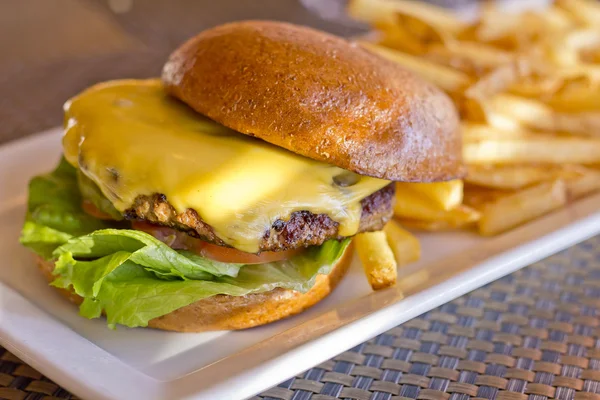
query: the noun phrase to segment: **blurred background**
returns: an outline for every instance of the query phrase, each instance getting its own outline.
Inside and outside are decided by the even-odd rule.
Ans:
[[[62,124],[62,104],[70,97],[91,84],[104,80],[123,77],[140,78],[158,75],[167,56],[178,44],[202,30],[225,22],[243,19],[274,19],[307,25],[345,36],[359,33],[365,28],[342,17],[345,2],[340,0],[126,0],[1,0],[0,5],[0,120],[0,143]],[[476,0],[431,0],[430,2],[449,7],[466,7]]]

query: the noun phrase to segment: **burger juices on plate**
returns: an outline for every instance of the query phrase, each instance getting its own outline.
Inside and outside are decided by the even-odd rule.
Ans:
[[[392,215],[394,181],[425,182],[453,179],[462,174],[461,149],[457,115],[450,100],[440,91],[393,64],[342,39],[307,28],[282,23],[250,21],[227,24],[200,33],[175,51],[164,66],[162,79],[112,81],[93,86],[67,102],[65,110],[64,158],[52,173],[36,177],[30,182],[28,212],[20,241],[36,253],[39,267],[52,284],[80,306],[80,314],[90,319],[106,315],[109,326],[150,327],[180,331],[242,329],[278,320],[306,309],[330,293],[346,272],[351,256],[351,237],[360,232],[381,230]]]

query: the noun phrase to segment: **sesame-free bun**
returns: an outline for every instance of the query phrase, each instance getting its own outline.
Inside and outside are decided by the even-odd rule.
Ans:
[[[397,181],[432,181],[453,179],[463,175],[458,115],[450,99],[440,90],[393,63],[369,52],[346,40],[315,30],[286,23],[262,21],[246,21],[226,24],[207,30],[192,38],[172,53],[163,70],[162,78],[168,92],[199,112],[234,130],[266,141],[299,154],[365,175]]]
[[[249,328],[269,323],[299,313],[315,304],[324,298],[335,288],[347,271],[352,258],[352,245],[350,245],[328,275],[318,275],[315,284],[312,289],[304,293],[279,288],[268,292],[247,295],[239,297],[224,295],[218,295],[203,299],[165,315],[149,321],[149,327],[165,330],[184,332],[196,332],[222,330],[235,330]],[[43,274],[50,283],[56,278],[52,273],[54,269],[54,262],[36,256],[36,261]],[[61,294],[75,304],[79,304],[84,300],[72,291],[56,288]]]

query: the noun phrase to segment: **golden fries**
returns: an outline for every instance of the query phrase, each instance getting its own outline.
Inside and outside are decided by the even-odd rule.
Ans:
[[[476,222],[480,216],[478,211],[468,206],[462,204],[463,198],[463,182],[459,180],[445,182],[433,183],[397,183],[396,198],[396,203],[394,207],[394,214],[402,223],[411,228],[425,230],[445,230],[461,228]]]
[[[417,261],[420,257],[421,249],[420,244],[417,238],[409,232],[402,228],[397,222],[392,220],[387,223],[384,228],[388,243],[395,257],[398,268],[401,267],[412,262]]]
[[[513,126],[517,127],[521,126],[545,131],[566,132],[577,134],[600,136],[600,113],[594,112],[562,113],[555,110],[539,101],[534,100],[508,94],[498,94],[483,101],[482,101],[485,112],[502,116],[513,121]],[[488,121],[493,124],[494,119],[489,117]]]
[[[370,35],[372,41],[359,41],[361,46],[404,67],[443,89],[455,103],[460,112],[463,137],[463,157],[469,169],[465,180],[429,184],[396,183],[397,201],[393,213],[402,226],[410,229],[437,231],[476,226],[481,235],[499,234],[600,189],[600,2],[593,0],[556,0],[545,9],[511,13],[500,10],[493,2],[483,2],[480,19],[468,23],[442,8],[404,0],[349,0],[350,15],[372,25],[379,35]],[[401,252],[415,257],[415,240],[393,222],[384,228],[399,265],[409,261],[398,258]]]
[[[494,235],[505,231],[509,229],[522,224],[563,206],[567,203],[567,195],[565,183],[559,180],[551,183],[543,183],[521,191],[500,198],[492,203],[486,204],[483,210],[481,218],[478,224],[480,234],[485,235]]]
[[[400,190],[397,189],[396,196],[396,202],[394,206],[394,216],[402,218],[414,218],[432,220],[438,219],[432,214],[442,214],[445,212],[440,208],[438,208],[424,197],[414,190],[402,190],[402,186],[398,186]]]
[[[475,221],[471,221],[467,223],[457,225],[457,224],[447,221],[426,221],[415,219],[402,218],[398,218],[398,222],[403,226],[409,229],[417,231],[441,232],[446,231],[451,231],[463,228],[467,226],[471,226]]]
[[[479,211],[480,211],[488,204],[494,202],[500,198],[517,192],[517,190],[498,189],[473,185],[468,183],[465,185],[464,202],[465,204]]]
[[[544,181],[550,180],[556,178],[556,172],[546,166],[523,165],[509,166],[481,165],[470,165],[466,182],[483,187],[506,190],[511,190],[520,189]]]
[[[468,175],[465,180],[469,185],[468,190],[473,192],[475,186],[482,188],[504,190],[518,190],[538,183],[560,179],[568,181],[578,179],[590,171],[590,170],[577,165],[566,164],[562,165],[470,165]]]
[[[469,207],[462,204],[448,210],[438,207],[430,200],[418,192],[410,190],[397,191],[396,202],[394,209],[394,215],[400,218],[416,219],[424,221],[446,221],[450,226],[459,227],[464,226],[479,219],[479,213]]]
[[[493,139],[465,143],[463,147],[463,156],[466,162],[472,164],[512,164],[535,163],[573,163],[590,164],[600,162],[600,139],[595,139],[568,137],[547,137],[541,136],[537,138],[499,140]]]
[[[494,140],[515,139],[515,140],[539,137],[539,134],[538,134],[526,129],[515,129],[505,130],[496,128],[489,125],[473,123],[463,123],[461,127],[464,142],[477,142],[483,140]]]
[[[593,0],[556,0],[556,6],[566,11],[581,24],[588,26],[598,26],[600,19],[600,4]]]
[[[348,14],[355,19],[373,24],[379,24],[394,21],[394,15],[396,8],[393,2],[382,0],[353,0],[348,3],[347,10]]]
[[[354,240],[357,252],[370,285],[375,290],[386,288],[395,284],[397,279],[397,263],[391,248],[388,244],[385,232],[381,231],[371,232],[357,234]]]
[[[547,99],[546,103],[556,110],[564,112],[576,112],[581,111],[596,112],[600,111],[600,85],[594,85],[586,79],[586,83],[580,86],[576,86],[572,84],[569,86],[565,86]]]
[[[479,101],[501,92],[505,91],[521,79],[532,74],[532,69],[531,64],[523,60],[516,60],[507,62],[491,71],[485,75],[473,85],[465,90],[465,96]]]
[[[557,76],[546,75],[542,76],[534,74],[528,77],[523,77],[519,82],[514,82],[509,89],[509,93],[523,97],[532,98],[536,98],[544,100],[550,97],[555,93],[567,82],[572,78]]]
[[[499,48],[508,47],[508,45],[513,44],[514,38],[510,39],[514,32],[517,31],[520,24],[522,24],[521,18],[509,15],[499,12],[496,6],[491,2],[483,2],[482,12],[480,20],[475,22],[473,29],[473,36],[476,41],[486,43],[493,43]]]
[[[368,50],[385,58],[395,62],[401,65],[405,68],[414,72],[422,76],[448,92],[455,92],[467,87],[471,84],[471,80],[469,76],[453,69],[430,62],[409,54],[364,41],[359,41],[359,44]]]
[[[456,18],[453,13],[442,8],[427,4],[404,0],[385,1],[387,0],[351,0],[348,5],[347,9],[349,14],[356,19],[374,24],[387,21],[398,16],[407,16],[423,22],[433,29],[445,32],[453,35],[457,35],[468,28],[468,24]]]
[[[397,193],[404,193],[404,191],[409,191],[419,194],[440,209],[447,211],[458,206],[462,203],[463,195],[463,182],[460,180],[450,180],[452,181],[429,183],[404,183],[400,182],[396,183],[396,187]]]
[[[567,193],[569,200],[577,199],[589,194],[600,190],[600,171],[589,169],[583,169],[580,176],[570,179],[565,180]]]

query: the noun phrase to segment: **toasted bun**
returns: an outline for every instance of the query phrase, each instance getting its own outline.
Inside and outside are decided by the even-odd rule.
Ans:
[[[279,22],[247,21],[228,24],[204,31],[184,44],[173,53],[164,67],[162,78],[168,91],[197,111],[239,132],[256,137],[302,155],[362,174],[397,181],[431,181],[452,179],[463,175],[459,121],[456,110],[451,101],[443,92],[400,67],[345,40],[316,30]]]
[[[218,295],[201,300],[150,321],[149,327],[166,330],[184,332],[196,332],[220,330],[235,330],[249,328],[269,323],[299,313],[315,304],[327,296],[337,285],[348,269],[352,258],[352,246],[348,246],[344,254],[328,275],[318,275],[315,284],[311,290],[305,293],[282,289],[277,289],[264,293],[253,294],[241,297]],[[50,283],[55,278],[52,273],[54,269],[54,262],[36,256],[36,261],[43,274]],[[84,299],[69,290],[56,288],[60,293],[75,304],[80,304]]]

